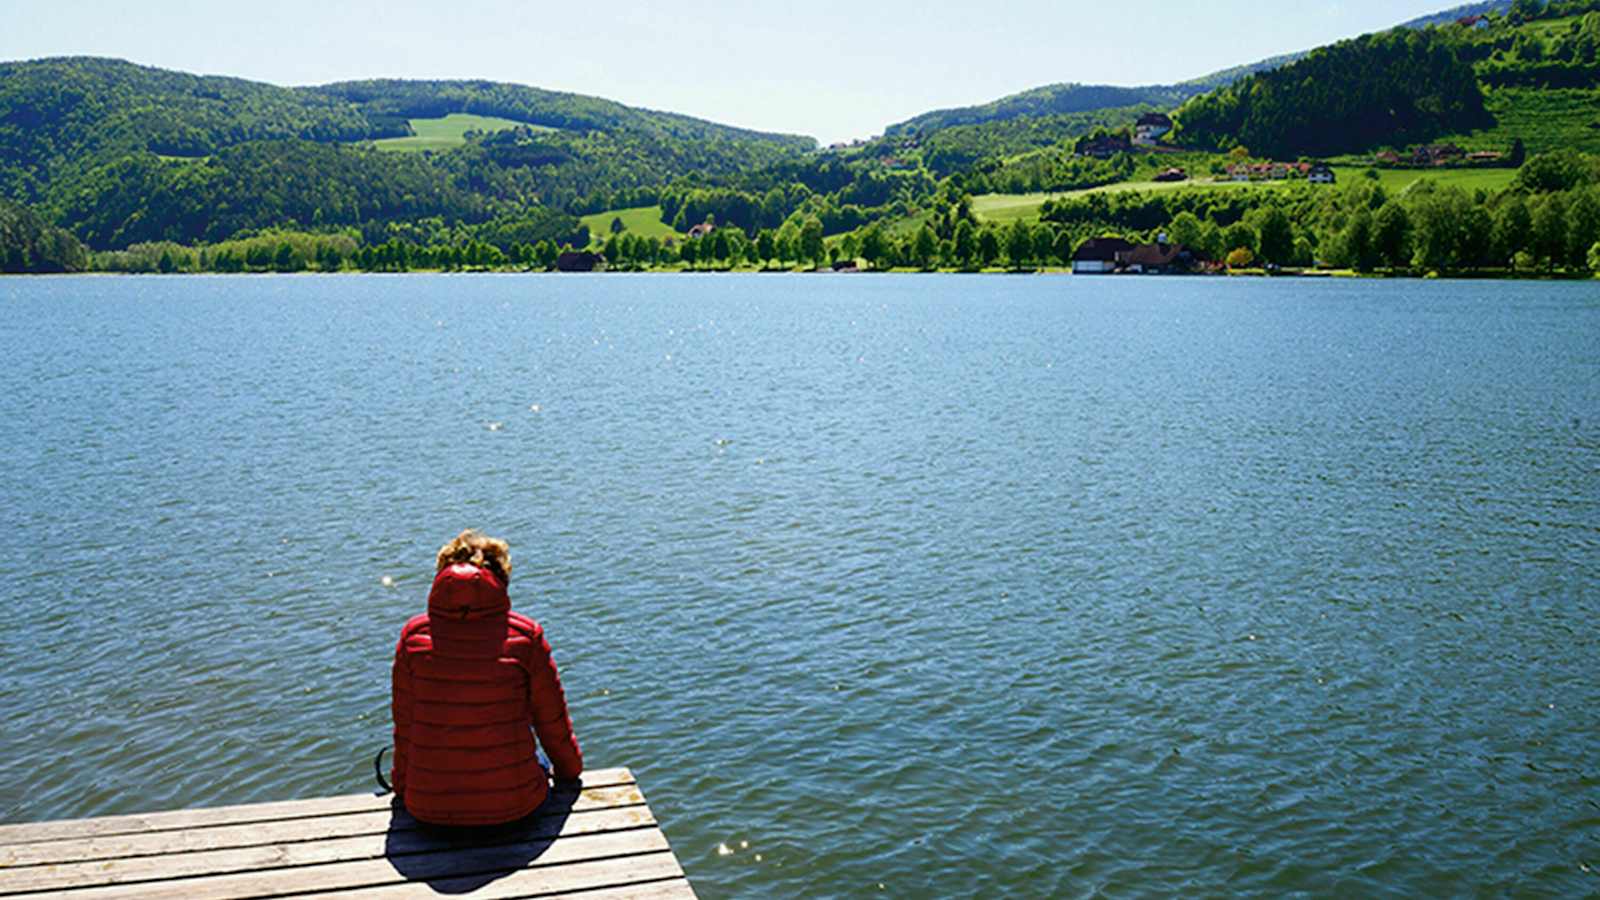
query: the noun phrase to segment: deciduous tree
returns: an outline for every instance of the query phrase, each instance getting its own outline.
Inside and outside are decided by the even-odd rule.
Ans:
[[[1198,217],[1192,212],[1185,210],[1174,217],[1167,230],[1170,240],[1175,244],[1183,245],[1192,249],[1202,249],[1202,225]]]
[[[1497,258],[1505,264],[1510,264],[1517,254],[1527,249],[1531,241],[1532,225],[1532,217],[1527,205],[1520,196],[1514,196],[1503,204],[1496,215],[1494,227],[1494,245]]]
[[[1264,209],[1257,220],[1259,257],[1265,262],[1274,265],[1283,265],[1289,262],[1293,254],[1294,246],[1294,236],[1293,227],[1287,215],[1278,206],[1271,206]]]
[[[1400,203],[1390,200],[1376,214],[1374,239],[1377,255],[1383,264],[1391,268],[1404,267],[1410,260],[1410,243],[1411,221],[1405,209]]]
[[[777,258],[777,249],[775,236],[771,228],[764,228],[759,233],[756,241],[757,253],[764,264],[769,264]]]
[[[1531,249],[1536,259],[1544,263],[1548,270],[1565,263],[1567,247],[1567,209],[1565,201],[1560,194],[1551,194],[1533,211],[1533,244]]]
[[[1053,254],[1056,237],[1054,230],[1048,225],[1041,223],[1033,229],[1033,241],[1032,258],[1041,264],[1048,264]]]
[[[1343,261],[1358,271],[1365,272],[1371,271],[1376,265],[1378,257],[1373,239],[1373,222],[1371,214],[1365,209],[1361,209],[1351,216],[1342,235],[1341,245]]]
[[[977,240],[977,253],[979,262],[985,266],[991,266],[998,260],[1000,253],[1000,240],[993,226],[986,226],[980,230]]]
[[[1595,188],[1575,192],[1568,212],[1568,264],[1574,267],[1582,267],[1586,262],[1587,249],[1595,242],[1600,240],[1600,198],[1597,198]]]
[[[819,264],[826,258],[823,239],[823,228],[821,222],[817,218],[813,217],[807,219],[801,229],[800,242],[800,254],[805,259]]]
[[[1032,254],[1033,247],[1032,230],[1025,220],[1017,219],[1008,230],[1005,243],[1006,254],[1013,268],[1021,268],[1026,265]]]
[[[971,265],[977,252],[977,243],[971,218],[962,218],[956,226],[954,233],[954,254],[960,266],[967,267]]]
[[[1224,235],[1224,241],[1225,249],[1229,252],[1241,248],[1250,250],[1254,258],[1257,242],[1257,235],[1251,227],[1243,222],[1239,222],[1227,229]]]
[[[930,225],[924,224],[918,231],[913,244],[912,253],[914,261],[918,267],[925,270],[931,268],[937,249],[937,239]]]

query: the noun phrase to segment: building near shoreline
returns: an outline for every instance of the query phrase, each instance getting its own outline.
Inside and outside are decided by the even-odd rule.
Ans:
[[[560,254],[557,260],[556,267],[558,272],[593,272],[603,267],[606,261],[605,255],[586,251],[568,251]]]
[[[1117,256],[1118,271],[1127,274],[1168,274],[1190,271],[1196,265],[1197,257],[1190,249],[1182,245],[1168,242],[1163,234],[1156,243],[1137,245]]]
[[[1186,246],[1169,242],[1163,233],[1155,243],[1137,244],[1115,237],[1092,238],[1082,243],[1073,255],[1072,270],[1074,274],[1166,274],[1192,271],[1203,261],[1200,256]]]
[[[1078,247],[1073,256],[1072,263],[1073,274],[1108,274],[1116,271],[1118,255],[1132,250],[1135,246],[1130,242],[1114,236],[1088,239]]]

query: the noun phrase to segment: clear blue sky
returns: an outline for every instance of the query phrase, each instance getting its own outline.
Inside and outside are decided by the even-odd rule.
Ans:
[[[888,124],[936,108],[983,102],[1030,87],[1065,81],[1130,85],[1172,82],[1379,29],[1454,5],[1460,0],[1310,0],[1294,3],[1247,0],[1146,0],[1121,4],[1075,0],[1015,0],[991,5],[949,0],[669,0],[555,4],[537,0],[391,0],[382,4],[316,0],[245,3],[192,0],[0,0],[0,60],[74,54],[114,56],[163,67],[297,85],[367,77],[485,78],[598,95],[633,105],[675,111],[746,127],[810,134],[826,142],[875,134]]]

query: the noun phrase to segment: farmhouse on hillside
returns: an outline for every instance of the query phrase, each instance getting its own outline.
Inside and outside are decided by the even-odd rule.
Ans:
[[[1336,181],[1336,174],[1332,168],[1325,164],[1318,164],[1311,167],[1307,176],[1308,180],[1314,184],[1334,184]]]
[[[1230,180],[1239,182],[1254,181],[1284,180],[1294,177],[1308,177],[1314,167],[1310,163],[1265,162],[1252,164],[1240,163],[1229,166],[1226,170]]]
[[[1100,159],[1108,159],[1118,153],[1130,152],[1133,148],[1132,144],[1125,135],[1111,134],[1098,137],[1081,140],[1077,147],[1077,154]]]
[[[701,223],[690,228],[686,236],[690,239],[697,239],[711,235],[715,230],[715,226],[710,223]]]
[[[1173,130],[1174,124],[1170,117],[1161,113],[1147,113],[1138,120],[1135,127],[1134,144],[1141,146],[1153,146],[1161,138]]]
[[[1423,166],[1442,167],[1461,159],[1465,156],[1465,151],[1457,145],[1447,143],[1415,147],[1410,160],[1414,165]]]

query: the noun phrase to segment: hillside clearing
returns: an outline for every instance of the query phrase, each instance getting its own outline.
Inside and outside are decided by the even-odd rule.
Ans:
[[[1439,142],[1454,142],[1469,150],[1507,150],[1515,139],[1522,138],[1529,155],[1568,148],[1590,153],[1600,153],[1600,89],[1504,87],[1484,90],[1486,106],[1497,122],[1493,128],[1441,138]]]
[[[1019,220],[1037,221],[1041,205],[1047,200],[1060,200],[1100,193],[1119,193],[1137,191],[1212,190],[1230,190],[1247,187],[1280,188],[1304,183],[1297,180],[1242,182],[1201,180],[1167,183],[1132,181],[1075,191],[1052,193],[1008,194],[989,194],[972,197],[972,208],[975,216],[983,223],[1006,224]],[[1510,185],[1516,174],[1512,169],[1459,169],[1425,170],[1378,169],[1379,182],[1389,194],[1397,194],[1424,179],[1470,192],[1480,189],[1491,192],[1502,190]],[[1357,166],[1334,166],[1340,185],[1365,178],[1366,167]]]
[[[610,237],[612,220],[620,219],[625,232],[646,238],[664,239],[681,237],[671,226],[662,221],[662,209],[659,205],[606,211],[581,217],[581,222],[587,226],[595,242],[602,243]]]
[[[1377,169],[1379,183],[1391,195],[1404,191],[1419,181],[1428,180],[1440,186],[1452,186],[1470,192],[1480,189],[1490,192],[1502,190],[1510,185],[1516,174],[1516,170],[1504,168],[1487,168],[1483,169],[1445,169],[1425,170],[1403,169]],[[1366,167],[1333,166],[1340,183],[1365,178]]]
[[[1037,220],[1041,206],[1045,201],[1079,197],[1100,193],[1119,193],[1137,191],[1167,191],[1189,189],[1217,189],[1228,190],[1248,186],[1247,183],[1201,179],[1182,182],[1131,181],[1072,191],[1048,193],[1012,194],[988,194],[972,197],[972,210],[980,222],[1006,224],[1019,220]],[[1285,182],[1257,182],[1258,185],[1280,184]]]
[[[372,143],[379,149],[392,152],[414,152],[448,150],[465,144],[465,136],[469,131],[491,132],[523,127],[547,131],[555,130],[540,126],[535,126],[507,119],[461,113],[453,113],[440,118],[408,120],[415,136],[377,140]]]

